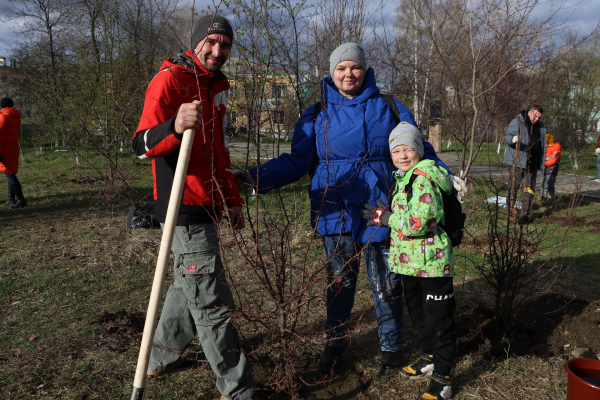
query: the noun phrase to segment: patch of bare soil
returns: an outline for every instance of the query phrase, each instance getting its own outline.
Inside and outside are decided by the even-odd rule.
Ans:
[[[596,355],[600,354],[600,301],[593,301],[578,314],[574,315],[564,315],[560,323],[548,338],[548,342],[561,349],[565,353],[569,353],[580,356],[585,355],[579,353],[588,351]]]
[[[350,352],[346,351],[343,357],[344,363],[336,369],[334,375],[325,375],[318,372],[317,367],[318,358],[299,360],[297,370],[301,378],[302,382],[299,394],[300,399],[318,400],[325,399],[368,399],[368,395],[364,394],[367,390],[371,383],[371,379],[363,373],[355,369]],[[256,381],[259,385],[259,389],[266,390],[260,387],[260,382],[268,382],[272,375],[273,368],[268,361],[263,362],[259,361],[253,363],[253,369]],[[265,391],[271,400],[280,400],[289,399],[289,396],[284,394],[276,394],[270,391]]]
[[[141,340],[145,323],[145,313],[137,312],[131,312],[129,313],[124,310],[121,310],[115,313],[111,313],[104,311],[98,318],[96,322],[106,327],[105,335],[119,335],[123,336],[126,335]]]
[[[484,352],[493,357],[511,355],[527,355],[546,358],[556,355],[565,355],[591,357],[600,352],[600,301],[589,302],[555,294],[548,294],[533,300],[522,307],[515,317],[506,337],[502,339],[493,338],[493,310],[479,304],[456,317],[458,354],[465,354],[476,352]]]

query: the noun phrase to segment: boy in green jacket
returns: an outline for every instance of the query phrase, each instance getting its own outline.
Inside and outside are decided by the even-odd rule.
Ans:
[[[455,302],[453,294],[453,257],[451,240],[440,226],[445,220],[442,192],[451,193],[452,185],[446,170],[430,160],[423,159],[423,147],[420,131],[410,124],[400,123],[391,133],[389,139],[390,151],[394,165],[399,169],[395,174],[396,181],[390,212],[379,202],[381,209],[366,205],[361,216],[370,220],[369,224],[391,226],[390,255],[389,264],[391,273],[401,274],[404,287],[404,296],[411,318],[420,331],[418,342],[423,353],[417,361],[401,370],[405,376],[416,377],[432,373],[429,389],[421,396],[421,400],[446,400],[452,396],[449,373],[454,366],[456,342],[454,319]],[[411,185],[409,180],[415,176]]]

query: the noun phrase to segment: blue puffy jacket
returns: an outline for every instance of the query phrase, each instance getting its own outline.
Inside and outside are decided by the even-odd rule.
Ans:
[[[380,242],[389,240],[389,228],[363,227],[359,212],[365,202],[375,206],[378,198],[386,203],[395,181],[391,173],[397,170],[391,159],[388,140],[389,134],[395,126],[394,118],[384,99],[379,94],[380,90],[376,85],[373,69],[368,68],[363,85],[357,94],[350,100],[339,93],[331,77],[326,77],[322,83],[322,109],[315,123],[313,119],[313,104],[297,122],[293,136],[291,154],[285,153],[261,165],[257,176],[257,167],[248,170],[257,182],[261,193],[284,186],[299,179],[312,169],[312,177],[309,189],[312,224],[322,236],[351,232],[355,243]],[[400,120],[416,125],[413,114],[396,99]],[[425,142],[425,157],[447,168],[437,157],[429,142]]]

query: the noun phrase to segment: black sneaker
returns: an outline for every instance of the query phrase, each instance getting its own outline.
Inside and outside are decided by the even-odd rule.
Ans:
[[[333,347],[327,344],[322,354],[320,355],[318,363],[318,370],[323,374],[331,374],[333,369],[336,364],[339,365],[337,362],[343,352],[344,347]]]
[[[9,198],[5,203],[2,203],[2,206],[11,206],[16,203],[16,200],[12,199]]]
[[[382,351],[380,374],[390,376],[395,374],[399,370],[401,366],[400,353],[398,352],[394,352]]]
[[[433,360],[433,355],[423,354],[418,360],[412,364],[401,369],[401,373],[412,378],[415,378],[424,375],[430,375],[433,371],[434,367]]]
[[[429,386],[426,392],[421,396],[420,400],[446,400],[451,398],[452,394],[451,381],[449,376],[442,376],[435,373],[432,376]]]
[[[171,368],[161,371],[156,371],[148,370],[147,373],[148,376],[153,376],[158,377],[173,373],[176,373],[192,369],[199,367],[203,363],[200,360],[184,359],[181,363]]]

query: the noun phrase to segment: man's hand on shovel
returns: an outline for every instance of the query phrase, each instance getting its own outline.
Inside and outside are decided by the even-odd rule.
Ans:
[[[178,139],[181,139],[186,129],[192,129],[195,131],[200,128],[202,121],[202,109],[200,101],[195,100],[191,103],[185,103],[180,106],[172,127],[173,132]]]

